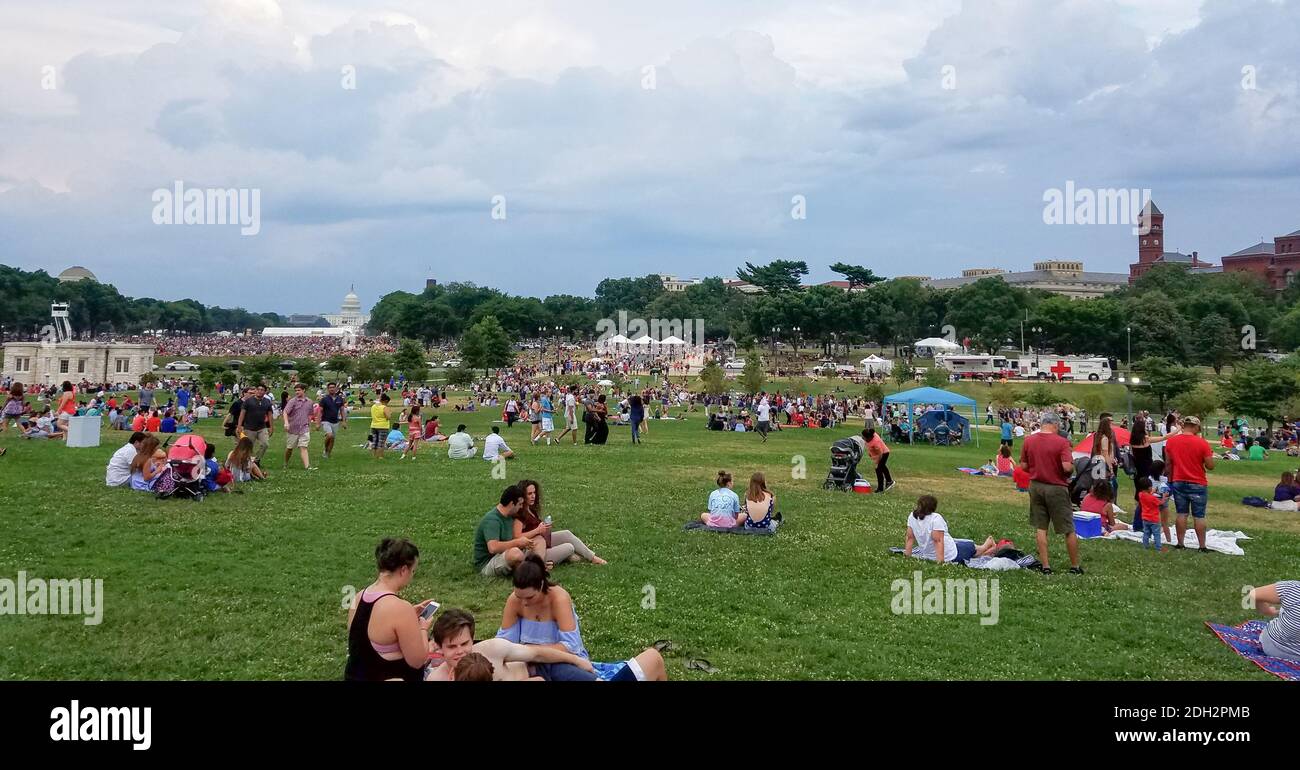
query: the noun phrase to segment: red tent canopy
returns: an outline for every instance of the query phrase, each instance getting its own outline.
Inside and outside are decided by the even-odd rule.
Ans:
[[[1115,436],[1118,447],[1126,446],[1130,444],[1130,430],[1112,425],[1112,430]],[[1075,453],[1091,454],[1093,443],[1093,438],[1096,433],[1090,433],[1078,444],[1074,448]]]

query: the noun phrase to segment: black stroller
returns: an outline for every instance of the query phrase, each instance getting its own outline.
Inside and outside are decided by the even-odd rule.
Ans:
[[[824,490],[851,491],[859,477],[856,470],[858,464],[861,460],[862,450],[857,441],[852,438],[846,438],[834,442],[831,447],[831,463],[829,472],[823,486]]]

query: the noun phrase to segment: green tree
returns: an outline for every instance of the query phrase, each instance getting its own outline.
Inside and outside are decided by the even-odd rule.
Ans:
[[[863,398],[868,401],[878,404],[882,403],[886,395],[883,387],[876,383],[870,383],[863,388]]]
[[[1300,381],[1294,368],[1264,360],[1255,360],[1234,368],[1232,375],[1222,382],[1221,390],[1222,403],[1228,413],[1266,420],[1270,432],[1275,421],[1284,420],[1287,406],[1300,392]]]
[[[220,382],[224,389],[228,391],[238,383],[238,376],[233,370],[227,369],[223,369],[217,376],[217,381]]]
[[[334,372],[340,377],[344,379],[351,375],[355,366],[356,358],[342,354],[334,354],[323,364],[323,368],[327,371]]]
[[[392,355],[378,351],[373,351],[360,358],[356,363],[355,375],[358,380],[365,382],[385,381],[391,378],[396,370]]]
[[[700,381],[706,393],[712,396],[718,396],[726,391],[726,382],[725,373],[716,360],[710,359],[701,370],[699,376]]]
[[[217,382],[218,376],[218,369],[212,367],[204,366],[200,371],[198,377],[198,381],[205,391],[211,391]]]
[[[968,337],[980,348],[990,353],[995,353],[1019,331],[1019,323],[1028,304],[1028,296],[1024,290],[1009,284],[999,277],[986,277],[962,287],[953,292],[949,298],[946,319],[956,330],[959,337]]]
[[[1156,398],[1159,411],[1165,411],[1165,403],[1189,392],[1197,386],[1201,378],[1200,373],[1194,368],[1177,364],[1167,358],[1155,356],[1148,356],[1135,363],[1134,367],[1140,374],[1137,391]]]
[[[1277,317],[1269,328],[1269,340],[1277,350],[1285,352],[1296,351],[1300,346],[1300,305],[1295,305],[1287,312]]]
[[[1240,338],[1237,333],[1237,326],[1231,325],[1227,318],[1217,313],[1212,312],[1200,318],[1195,327],[1197,362],[1212,367],[1216,375],[1220,374],[1224,366],[1233,362],[1240,358],[1243,352]]]
[[[510,364],[514,356],[514,352],[507,334],[495,317],[486,316],[467,331],[461,341],[460,349],[466,366],[476,369],[481,368],[487,373],[489,369],[502,367]]]
[[[397,372],[405,377],[407,381],[423,381],[428,377],[427,353],[424,347],[414,339],[405,339],[400,343],[397,351],[393,358],[394,366]]]
[[[945,368],[937,365],[928,368],[923,377],[924,384],[930,387],[937,388],[942,388],[949,384],[951,373]]]
[[[243,381],[254,385],[263,384],[270,386],[280,375],[277,357],[271,356],[249,357],[241,368],[240,373]]]
[[[1059,402],[1058,398],[1050,386],[1044,383],[1038,383],[1031,387],[1025,395],[1025,402],[1032,406],[1043,408],[1051,406]]]
[[[445,373],[446,381],[450,385],[461,387],[470,385],[473,381],[474,375],[472,370],[463,366],[447,369]]]
[[[902,359],[896,359],[891,370],[891,377],[896,384],[901,387],[912,383],[915,378],[915,369]]]
[[[882,277],[877,275],[869,268],[841,262],[837,262],[829,266],[831,270],[843,276],[849,284],[849,292],[860,286],[868,286],[886,280]]]
[[[295,365],[295,369],[297,381],[309,388],[318,387],[322,381],[321,369],[315,360],[310,358],[301,358],[296,360]]]
[[[751,348],[746,355],[744,368],[740,377],[740,382],[746,393],[752,395],[756,394],[761,391],[764,384],[765,378],[761,357],[755,349]]]
[[[1195,415],[1206,421],[1217,410],[1222,399],[1213,384],[1206,383],[1174,399],[1171,404],[1183,415]]]
[[[802,278],[810,272],[805,261],[775,260],[767,265],[758,267],[747,261],[745,267],[736,271],[737,278],[759,287],[770,294],[777,294],[800,291]]]

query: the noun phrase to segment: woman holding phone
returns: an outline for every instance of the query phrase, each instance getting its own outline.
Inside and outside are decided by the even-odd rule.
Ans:
[[[428,658],[428,633],[430,619],[421,615],[433,603],[429,600],[413,605],[399,596],[398,592],[407,587],[418,564],[419,550],[409,539],[385,538],[377,547],[375,553],[378,570],[378,578],[358,596],[349,612],[348,625],[348,657],[345,668],[345,679],[351,681],[421,681],[423,668]]]

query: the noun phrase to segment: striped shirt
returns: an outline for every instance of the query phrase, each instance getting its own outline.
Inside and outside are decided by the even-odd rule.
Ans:
[[[1278,616],[1269,622],[1263,633],[1279,648],[1300,660],[1300,581],[1280,581],[1275,585],[1281,602]]]

